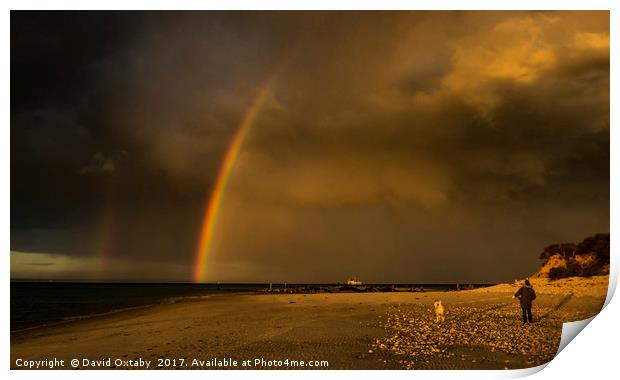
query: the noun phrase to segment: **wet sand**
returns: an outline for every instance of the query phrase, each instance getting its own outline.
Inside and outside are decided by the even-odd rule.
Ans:
[[[535,323],[531,326],[521,326],[519,303],[511,297],[512,287],[456,292],[401,293],[268,294],[214,296],[204,299],[123,312],[18,332],[11,333],[11,368],[16,369],[16,359],[34,360],[53,359],[65,360],[63,369],[71,369],[69,359],[111,359],[110,364],[104,361],[98,369],[116,368],[129,370],[129,360],[150,361],[149,368],[206,369],[300,369],[299,364],[290,361],[329,361],[328,369],[397,369],[410,368],[441,369],[488,369],[523,368],[538,365],[553,358],[559,343],[562,322],[584,319],[596,314],[603,304],[604,296],[577,296],[572,293],[540,294],[533,308]],[[447,310],[446,323],[435,325],[432,303],[436,299],[442,299]],[[207,363],[215,358],[237,360],[237,366],[212,366]],[[255,358],[256,359],[289,361],[289,366],[255,365]],[[159,359],[170,359],[169,366],[157,367]],[[244,360],[250,360],[251,366],[241,366]],[[192,366],[193,358],[204,361]]]

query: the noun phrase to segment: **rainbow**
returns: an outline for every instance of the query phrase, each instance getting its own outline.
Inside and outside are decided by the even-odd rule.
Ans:
[[[107,201],[107,205],[103,208],[103,212],[100,218],[99,225],[100,237],[95,248],[95,255],[98,259],[98,278],[102,281],[108,280],[107,276],[109,275],[110,261],[114,248],[114,232],[115,227],[114,220],[114,210]]]
[[[217,220],[221,209],[224,194],[244,142],[252,125],[256,119],[270,92],[273,81],[269,80],[260,90],[254,98],[244,115],[237,131],[233,138],[219,169],[216,182],[205,210],[196,253],[196,257],[193,272],[193,278],[194,282],[203,282],[205,278],[207,259],[212,248],[212,244]]]
[[[112,201],[112,194],[114,188],[107,187],[106,192],[106,198],[102,206],[98,224],[99,236],[94,247],[94,255],[98,263],[98,269],[97,276],[100,281],[104,281],[109,280],[110,271],[117,245],[118,240],[117,236],[118,230],[118,210]]]

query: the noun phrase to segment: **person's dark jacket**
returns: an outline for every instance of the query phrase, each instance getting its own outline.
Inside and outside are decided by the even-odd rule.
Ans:
[[[517,298],[519,298],[520,302],[522,308],[531,308],[532,306],[532,301],[536,298],[536,294],[532,286],[524,285],[516,292],[514,296]]]

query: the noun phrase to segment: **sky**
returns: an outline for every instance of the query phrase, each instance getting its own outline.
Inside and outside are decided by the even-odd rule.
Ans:
[[[531,275],[541,263],[537,256],[551,243],[577,242],[594,233],[609,232],[609,40],[609,12],[477,12],[11,12],[11,278],[102,281],[194,281],[199,247],[208,207],[228,154],[236,154],[219,202],[201,281],[244,282],[340,282],[351,276],[378,283],[477,283],[509,281]],[[237,149],[230,150],[243,125],[248,129]]]

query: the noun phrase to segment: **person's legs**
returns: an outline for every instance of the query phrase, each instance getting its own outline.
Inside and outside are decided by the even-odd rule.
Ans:
[[[527,317],[527,310],[526,308],[522,308],[523,320],[524,325],[528,320]]]
[[[531,308],[527,308],[527,313],[528,321],[529,323],[533,323],[532,312]]]

